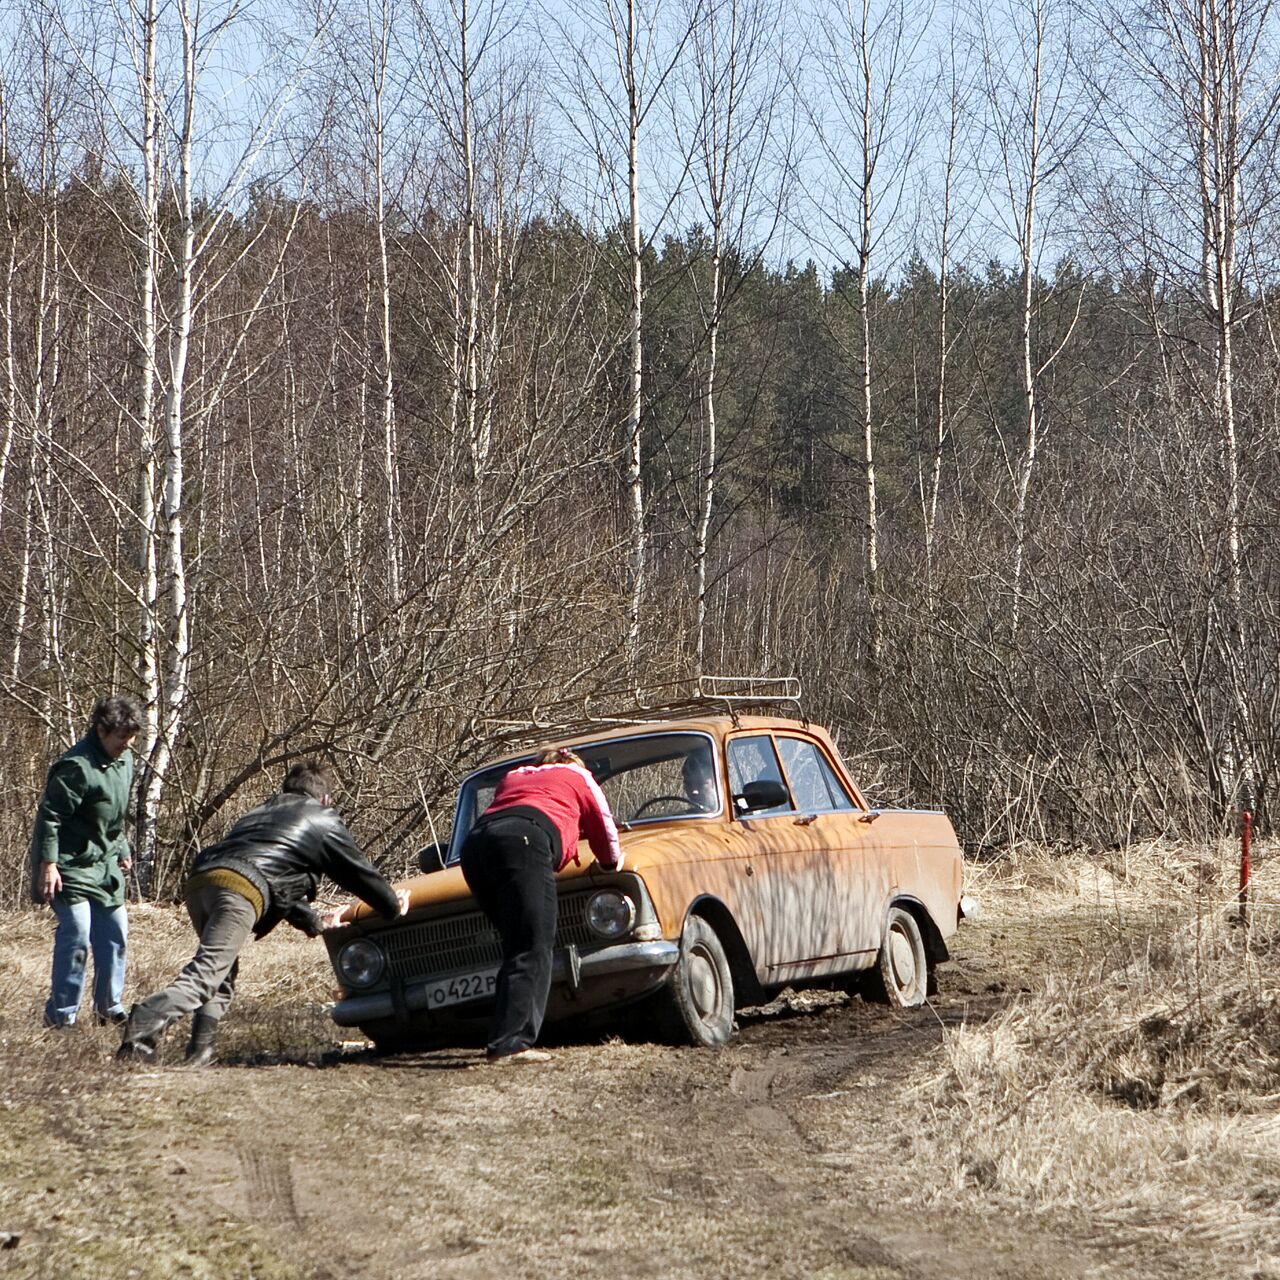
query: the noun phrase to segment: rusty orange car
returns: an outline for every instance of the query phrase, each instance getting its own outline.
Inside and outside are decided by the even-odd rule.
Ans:
[[[573,748],[591,770],[611,804],[626,860],[621,872],[602,869],[586,850],[558,876],[558,924],[548,1022],[614,1010],[620,1029],[643,1020],[672,1040],[704,1046],[722,1046],[734,1031],[735,1011],[787,986],[860,983],[898,1007],[921,1005],[964,913],[961,848],[943,812],[874,809],[848,773],[829,733],[805,720],[732,711],[615,725],[537,743]],[[416,1047],[484,1033],[500,958],[499,938],[468,892],[458,861],[463,841],[506,771],[533,758],[534,747],[487,763],[462,780],[448,847],[426,850],[428,871],[401,884],[411,895],[408,914],[390,923],[358,903],[324,936],[342,994],[330,1012],[337,1025],[358,1028],[384,1050]]]

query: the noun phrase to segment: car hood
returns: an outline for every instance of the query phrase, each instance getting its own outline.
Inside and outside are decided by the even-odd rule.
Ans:
[[[642,827],[619,830],[619,842],[624,854],[624,869],[643,875],[646,870],[661,865],[667,866],[725,856],[728,843],[727,824],[722,820],[690,819],[647,824]],[[409,890],[411,910],[471,897],[459,866],[455,865],[442,870],[397,881],[395,887]],[[579,847],[579,864],[571,862],[559,875],[560,880],[598,876],[603,872],[583,841]],[[366,904],[358,902],[344,914],[344,923],[380,917]]]

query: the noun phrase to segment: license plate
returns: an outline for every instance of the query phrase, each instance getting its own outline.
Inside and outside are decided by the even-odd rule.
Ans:
[[[426,984],[427,1008],[434,1010],[460,1003],[491,997],[495,989],[497,970],[493,969],[476,973],[458,975]]]

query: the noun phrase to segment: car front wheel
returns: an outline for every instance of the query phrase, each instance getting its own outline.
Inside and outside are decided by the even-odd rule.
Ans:
[[[876,994],[890,1005],[900,1008],[911,1008],[924,1004],[928,988],[928,963],[919,927],[911,914],[902,908],[890,908],[885,934],[874,971]]]
[[[703,1047],[719,1047],[729,1041],[734,1025],[734,994],[732,977],[727,957],[718,936],[705,920],[694,916],[688,919],[681,937],[680,955],[667,986],[662,992],[668,1016],[663,1020],[676,1041]]]

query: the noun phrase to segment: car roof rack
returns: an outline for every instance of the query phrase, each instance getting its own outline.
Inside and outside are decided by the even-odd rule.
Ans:
[[[557,737],[566,737],[616,725],[681,718],[703,714],[728,714],[737,725],[740,713],[754,709],[769,711],[784,705],[793,706],[799,718],[807,722],[800,704],[801,683],[798,677],[707,675],[642,686],[624,686],[533,705],[498,716],[477,718],[475,730],[492,741],[514,745]]]

